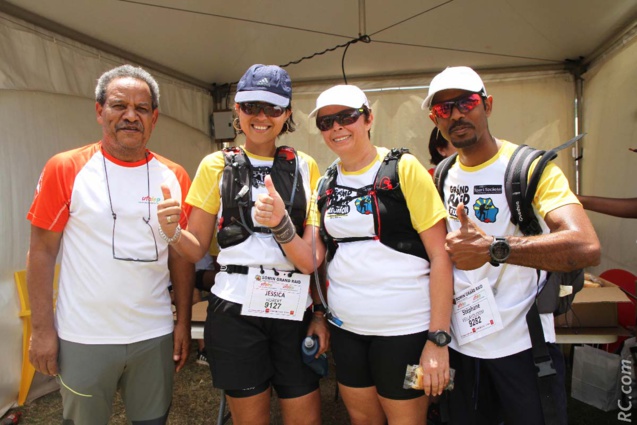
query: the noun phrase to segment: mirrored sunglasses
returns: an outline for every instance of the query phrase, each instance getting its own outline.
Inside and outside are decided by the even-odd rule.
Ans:
[[[262,110],[266,116],[274,118],[281,116],[284,112],[285,108],[267,103],[257,102],[245,102],[240,104],[241,111],[248,115],[257,116]]]
[[[316,124],[320,131],[324,131],[331,130],[335,121],[340,125],[350,125],[355,123],[364,112],[363,108],[358,109],[351,109],[339,112],[335,114],[322,116],[316,118]]]
[[[452,101],[443,102],[432,105],[431,112],[437,117],[444,119],[446,119],[450,117],[452,113],[453,107],[456,107],[460,113],[465,114],[472,110],[481,103],[481,94],[475,93],[468,96]]]

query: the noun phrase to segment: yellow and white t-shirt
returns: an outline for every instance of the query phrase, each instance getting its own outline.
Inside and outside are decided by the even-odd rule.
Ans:
[[[486,278],[494,290],[495,301],[503,322],[503,329],[487,336],[459,346],[455,338],[450,345],[455,350],[470,356],[480,358],[498,358],[518,353],[531,347],[531,342],[525,317],[539,290],[537,273],[535,269],[508,264],[504,270],[499,284],[495,287],[498,278],[504,266],[494,267],[488,263],[475,270],[459,270],[454,268],[454,292],[458,293]],[[510,157],[518,146],[502,139],[502,146],[496,155],[488,161],[476,167],[465,167],[458,161],[450,168],[444,186],[444,201],[449,217],[447,222],[449,231],[457,230],[460,226],[457,216],[456,207],[462,201],[468,210],[468,217],[489,235],[498,236],[521,234],[510,221],[511,216],[504,188],[504,176]],[[570,191],[568,181],[562,172],[556,165],[549,163],[540,180],[533,203],[534,209],[546,234],[549,230],[543,219],[550,211],[568,204],[579,203],[575,195]],[[546,341],[555,342],[554,322],[552,314],[543,314],[541,318]],[[544,280],[546,273],[542,272],[540,283]]]
[[[240,243],[220,250],[217,260],[220,265],[238,265],[288,271],[292,271],[296,268],[285,256],[271,234],[256,233]],[[220,194],[223,181],[223,170],[226,162],[223,151],[217,151],[205,157],[200,164],[191,188],[186,198],[188,204],[199,208],[218,217],[222,216],[223,201]],[[212,288],[212,293],[223,299],[240,304],[244,304],[247,276],[241,274],[217,273],[215,280],[215,284]],[[253,168],[251,181],[252,199],[257,200],[260,193],[267,193],[264,183],[264,177],[270,173],[274,158],[257,156],[244,149]],[[312,191],[320,176],[317,164],[314,159],[302,152],[297,151],[299,170],[299,178],[303,183],[309,211]],[[254,206],[252,212],[252,221],[256,224]],[[311,298],[308,294],[307,306],[311,305]]]
[[[343,322],[342,328],[358,334],[388,336],[412,334],[428,329],[430,316],[429,285],[430,264],[427,260],[392,249],[377,240],[370,239],[361,241],[340,243],[334,257],[328,267],[328,302],[330,307]],[[341,206],[326,209],[325,225],[328,232],[333,238],[375,237],[374,219],[365,189],[371,186],[388,149],[378,147],[376,160],[365,168],[356,172],[343,171],[339,162],[334,196],[346,202],[336,202]],[[429,173],[412,154],[404,154],[398,165],[399,181],[411,215],[411,224],[418,233],[425,231],[447,216]]]

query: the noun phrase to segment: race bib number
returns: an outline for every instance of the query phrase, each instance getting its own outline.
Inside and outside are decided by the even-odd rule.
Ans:
[[[245,301],[241,311],[242,315],[295,320],[302,320],[306,307],[307,294],[309,290],[310,276],[298,273],[282,272],[276,272],[272,270],[263,270],[250,267],[248,274],[248,283],[246,287]]]
[[[459,346],[486,336],[503,329],[501,318],[494,297],[493,292],[489,284],[488,279],[484,279],[476,285],[470,287],[458,294],[454,295],[454,301],[452,319],[452,327],[455,338]]]

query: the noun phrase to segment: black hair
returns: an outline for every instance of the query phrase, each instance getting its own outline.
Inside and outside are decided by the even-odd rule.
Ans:
[[[371,113],[371,109],[369,109],[366,105],[362,105],[363,113],[365,116],[365,122],[369,122],[370,115]],[[371,130],[372,129],[368,130],[368,137],[371,141]]]
[[[293,115],[291,105],[291,101],[290,103],[286,109],[291,111],[290,115],[284,124],[284,125],[279,135],[280,136],[286,133],[291,133],[295,131],[296,129],[296,124],[294,120],[293,119]]]
[[[434,165],[438,165],[445,157],[438,152],[439,147],[441,149],[447,148],[449,142],[444,138],[437,128],[434,128],[431,133],[428,147],[430,155],[430,162]]]

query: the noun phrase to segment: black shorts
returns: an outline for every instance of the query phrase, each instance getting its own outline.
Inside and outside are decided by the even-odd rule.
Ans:
[[[212,375],[214,387],[226,390],[244,390],[249,395],[253,395],[252,390],[256,388],[267,388],[271,384],[277,391],[292,394],[291,398],[307,394],[317,389],[320,377],[302,362],[301,347],[312,314],[309,310],[305,313],[303,321],[265,318],[241,315],[241,304],[224,300],[211,293],[204,331],[204,338]],[[301,389],[300,393],[293,388]]]
[[[404,400],[413,399],[424,395],[423,390],[404,389],[403,384],[407,366],[419,363],[423,348],[427,340],[427,331],[414,334],[395,336],[372,336],[356,334],[331,325],[331,344],[336,370],[337,382],[349,387],[360,388],[375,386],[379,395],[385,398],[396,400]]]
[[[536,370],[530,349],[505,357],[494,359],[479,359],[464,355],[449,348],[450,356],[450,366],[455,369],[455,389],[449,393],[450,425],[476,425],[502,423],[522,425],[544,425],[542,409],[537,380]],[[558,424],[545,424],[548,425],[567,425],[566,394],[564,383],[565,369],[563,356],[555,344],[546,343],[558,377],[551,391],[551,396],[555,399],[558,410]]]

